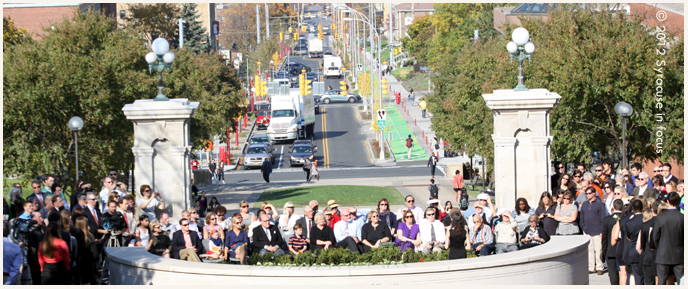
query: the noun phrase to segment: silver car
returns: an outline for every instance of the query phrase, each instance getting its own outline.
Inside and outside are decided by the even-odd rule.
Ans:
[[[267,157],[269,162],[274,165],[275,161],[274,153],[274,149],[269,147],[269,145],[265,143],[258,143],[256,144],[249,145],[244,156],[244,165],[243,167],[245,170],[249,168],[261,167],[263,162],[264,158]]]

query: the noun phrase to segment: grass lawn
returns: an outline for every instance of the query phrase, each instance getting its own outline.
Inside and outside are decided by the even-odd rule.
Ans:
[[[297,207],[302,207],[308,204],[309,200],[317,200],[323,209],[326,205],[328,200],[335,199],[340,206],[358,206],[362,205],[371,206],[376,205],[381,198],[387,198],[391,205],[400,205],[404,204],[404,197],[396,188],[390,187],[360,186],[337,185],[331,186],[314,186],[272,190],[267,190],[262,193],[253,206],[258,209],[263,201],[268,201],[277,208],[282,208],[287,201],[291,201]]]

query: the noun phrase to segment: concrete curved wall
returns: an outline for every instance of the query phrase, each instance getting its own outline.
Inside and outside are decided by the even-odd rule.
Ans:
[[[281,286],[289,284],[330,285],[431,285],[455,285],[457,281],[462,284],[491,285],[544,285],[548,284],[565,285],[580,285],[589,283],[587,266],[589,237],[582,235],[574,236],[553,236],[549,242],[537,247],[521,251],[477,258],[396,265],[355,266],[347,267],[282,267],[248,266],[224,264],[198,263],[163,258],[146,252],[143,248],[107,248],[110,258],[110,283],[114,285],[194,285],[198,286],[223,284],[240,285],[268,285]]]

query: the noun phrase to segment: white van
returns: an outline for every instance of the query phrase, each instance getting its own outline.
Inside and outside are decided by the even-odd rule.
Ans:
[[[336,56],[328,55],[323,55],[323,72],[325,78],[336,77],[341,78],[343,77],[342,66],[342,61],[340,57]]]

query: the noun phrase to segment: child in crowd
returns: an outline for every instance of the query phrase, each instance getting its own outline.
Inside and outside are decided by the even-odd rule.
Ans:
[[[217,229],[213,228],[212,230],[211,228],[211,235],[209,239],[209,244],[207,254],[208,259],[214,260],[215,259],[224,259],[222,247],[223,243],[223,240],[221,239],[219,231]]]
[[[289,250],[293,255],[297,255],[303,252],[307,249],[307,242],[305,236],[303,236],[303,225],[300,223],[296,223],[293,228],[294,228],[294,233],[289,239]]]

